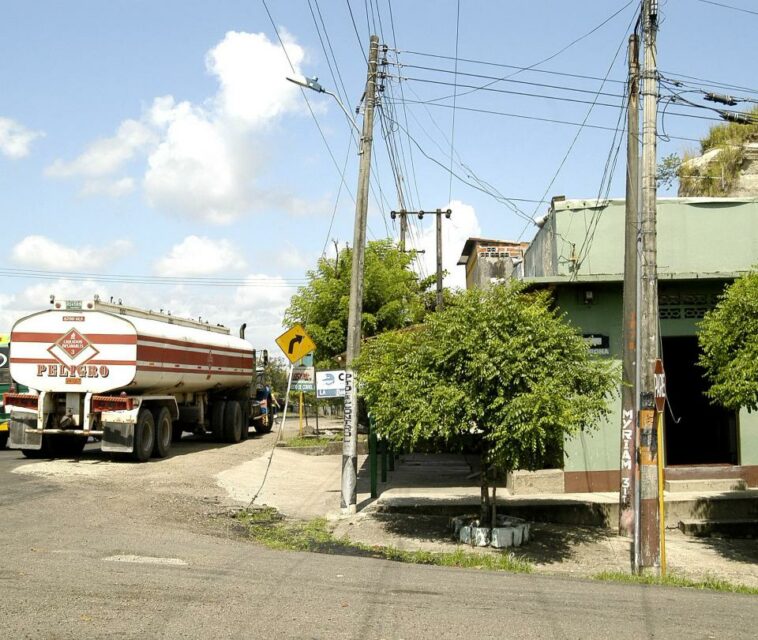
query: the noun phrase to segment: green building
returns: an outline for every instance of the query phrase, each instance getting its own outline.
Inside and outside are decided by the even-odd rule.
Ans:
[[[712,405],[704,395],[707,385],[696,362],[698,357],[697,326],[704,313],[714,306],[726,285],[758,263],[758,198],[670,198],[657,201],[657,230],[660,331],[669,402],[665,417],[664,459],[666,479],[740,479],[750,487],[758,486],[758,414],[731,411]],[[623,260],[624,256],[624,200],[569,200],[555,198],[535,237],[525,253],[516,275],[526,282],[553,290],[556,304],[589,340],[594,352],[621,362]],[[621,401],[617,398],[612,414],[600,425],[565,441],[563,483],[565,492],[615,491],[619,488]]]

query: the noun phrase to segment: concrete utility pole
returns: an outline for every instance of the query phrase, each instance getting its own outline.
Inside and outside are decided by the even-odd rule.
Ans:
[[[404,210],[391,212],[391,217],[393,220],[399,215],[401,219],[400,251],[405,251],[405,231],[407,227],[406,215],[412,214],[417,215],[419,219],[423,219],[424,215],[428,214],[436,216],[436,310],[439,311],[443,309],[444,305],[443,298],[442,275],[442,223],[441,218],[443,214],[448,220],[452,213],[451,209],[444,210],[436,209],[436,211],[408,211]]]
[[[347,336],[344,425],[343,435],[342,478],[341,507],[344,513],[351,514],[356,512],[357,464],[357,452],[358,404],[356,378],[353,369],[353,362],[360,353],[363,285],[366,229],[368,205],[371,152],[372,143],[377,72],[378,38],[375,34],[370,39],[363,125],[361,140],[359,172],[355,214],[353,248]]]
[[[399,211],[391,211],[390,215],[392,220],[395,220],[399,215],[400,219],[400,235],[399,248],[401,252],[406,252],[406,240],[408,227],[407,218],[409,212],[403,209]]]
[[[639,182],[639,95],[638,36],[634,34],[629,37],[628,54],[629,67],[628,74],[628,126],[625,213],[625,245],[623,301],[622,352],[622,405],[619,510],[619,534],[632,537],[635,530],[635,478],[637,469],[636,458],[637,449],[636,444],[636,400],[638,393],[636,382],[637,336],[637,301],[639,208],[638,204]],[[635,558],[637,549],[635,543]]]
[[[640,464],[640,569],[659,567],[660,538],[659,533],[657,455],[662,452],[657,452],[654,412],[654,368],[658,353],[658,307],[656,245],[656,137],[658,88],[656,40],[658,0],[643,0],[644,64],[642,93],[643,99],[642,182],[641,273],[640,342],[638,346],[638,365],[640,369],[640,410],[639,414]]]

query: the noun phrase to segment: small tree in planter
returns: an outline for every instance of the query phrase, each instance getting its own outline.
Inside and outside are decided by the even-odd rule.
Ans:
[[[608,396],[616,391],[620,379],[611,362],[591,357],[584,339],[552,308],[548,292],[526,292],[521,284],[499,285],[487,290],[471,290],[455,294],[446,310],[428,316],[425,323],[406,330],[387,333],[366,342],[359,360],[360,392],[377,421],[378,432],[396,446],[410,450],[478,451],[481,457],[481,526],[491,526],[490,481],[513,469],[539,469],[552,445],[582,428],[590,426],[609,411]]]

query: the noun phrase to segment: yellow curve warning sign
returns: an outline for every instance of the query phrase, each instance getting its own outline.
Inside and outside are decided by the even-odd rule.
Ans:
[[[276,342],[290,362],[294,363],[316,349],[316,345],[300,324],[296,324],[291,328],[276,339]]]

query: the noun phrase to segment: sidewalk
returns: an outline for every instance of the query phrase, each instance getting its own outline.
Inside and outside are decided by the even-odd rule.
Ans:
[[[388,482],[379,484],[380,496],[375,500],[370,499],[367,456],[359,456],[358,513],[349,517],[342,516],[340,507],[341,455],[307,456],[291,450],[276,447],[269,468],[269,454],[217,475],[217,480],[235,502],[248,504],[260,488],[255,504],[272,506],[292,518],[307,519],[324,516],[334,523],[335,534],[364,544],[390,546],[406,550],[451,551],[461,547],[451,539],[447,525],[449,516],[478,512],[479,489],[475,475],[475,460],[459,456],[404,456],[388,476]],[[528,518],[533,523],[531,543],[516,550],[516,554],[533,562],[537,571],[589,575],[604,571],[629,571],[631,541],[616,535],[611,528],[590,525],[584,518],[612,526],[618,495],[610,493],[512,496],[504,489],[498,489],[499,512]],[[758,541],[687,537],[676,529],[669,528],[666,541],[669,570],[695,579],[713,576],[758,588]],[[673,513],[677,502],[708,499],[700,495],[667,496]],[[749,497],[758,499],[758,491],[752,490]],[[483,553],[498,553],[490,549],[478,550]]]

